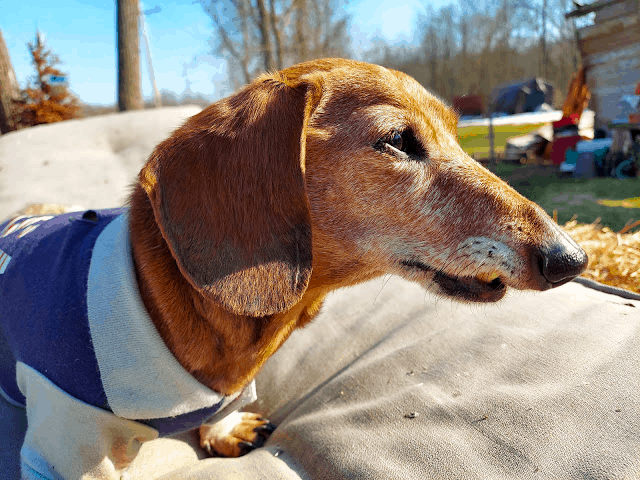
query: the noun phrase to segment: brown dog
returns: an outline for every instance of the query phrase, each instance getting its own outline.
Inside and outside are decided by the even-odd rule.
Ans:
[[[245,386],[294,329],[306,325],[317,313],[327,292],[392,272],[424,285],[430,291],[464,301],[498,301],[507,288],[543,290],[568,282],[586,267],[586,254],[540,209],[466,155],[457,142],[457,116],[409,76],[374,65],[344,60],[320,60],[297,65],[276,74],[264,75],[239,92],[197,114],[158,147],[142,171],[131,201],[131,232],[142,297],[163,338],[180,363],[200,381],[214,390],[230,395]],[[239,442],[255,440],[255,434],[238,429],[239,437],[209,438],[204,430],[202,442],[213,442],[216,450],[228,455],[240,455]]]
[[[587,255],[539,208],[470,158],[457,143],[457,116],[408,75],[374,65],[347,60],[327,59],[304,63],[276,73],[264,75],[232,96],[215,103],[193,117],[158,146],[142,170],[130,200],[130,237],[139,289],[144,305],[164,342],[181,365],[204,386],[228,396],[241,391],[296,328],[304,326],[316,316],[328,292],[391,272],[418,283],[436,294],[471,303],[500,301],[508,288],[544,290],[566,283],[586,268]],[[267,421],[254,414],[236,414],[218,426],[201,428],[201,445],[220,455],[239,456],[256,445],[270,431]]]

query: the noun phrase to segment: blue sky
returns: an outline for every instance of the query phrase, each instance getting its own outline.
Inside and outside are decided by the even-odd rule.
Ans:
[[[68,74],[71,89],[85,103],[114,105],[116,97],[115,2],[106,0],[25,0],[0,0],[2,7],[0,25],[20,86],[24,87],[33,70],[27,44],[34,40],[36,27],[43,33],[48,47],[61,58],[63,63],[60,69]],[[210,56],[208,41],[213,31],[210,19],[199,5],[187,0],[170,3],[151,0],[143,0],[143,9],[161,10],[146,17],[146,22],[157,86],[180,94],[184,91],[187,77],[192,91],[219,98],[229,93],[225,82],[226,68],[224,61]],[[402,3],[367,0],[352,0],[343,7],[351,17],[351,33],[355,55],[371,47],[371,41],[377,36],[392,43],[412,41],[419,13],[425,11],[425,0],[409,0]],[[143,44],[141,43],[142,82],[144,97],[150,97],[152,91],[146,67]],[[438,0],[436,4],[430,3],[436,8],[446,0]]]

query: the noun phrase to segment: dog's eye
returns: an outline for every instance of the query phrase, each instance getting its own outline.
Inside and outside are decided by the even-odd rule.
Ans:
[[[374,146],[375,149],[384,152],[405,158],[418,161],[424,160],[426,156],[426,151],[418,139],[416,138],[411,129],[402,131],[394,130],[391,134],[379,140]]]
[[[404,151],[404,142],[403,137],[400,132],[396,131],[395,131],[387,142],[391,147],[395,148],[400,151]]]

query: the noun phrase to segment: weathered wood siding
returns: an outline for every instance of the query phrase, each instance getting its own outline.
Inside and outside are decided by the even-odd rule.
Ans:
[[[634,93],[635,87],[640,80],[640,39],[639,0],[627,0],[627,1],[610,5],[596,12],[595,24],[579,30],[579,45],[584,63],[588,66],[587,75],[587,82],[592,93],[590,106],[597,114],[597,126],[601,126],[618,116],[620,111],[618,104],[622,95],[630,95]]]

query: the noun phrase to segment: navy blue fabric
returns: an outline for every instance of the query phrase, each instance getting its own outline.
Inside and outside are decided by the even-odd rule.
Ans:
[[[50,218],[30,217],[4,223],[0,227],[0,391],[12,403],[25,406],[25,399],[18,388],[16,380],[16,362],[20,361],[35,369],[67,393],[88,404],[110,410],[102,382],[90,332],[87,310],[87,284],[92,252],[98,236],[113,219],[124,212],[125,208],[71,213]],[[223,403],[173,417],[139,421],[157,429],[160,436],[168,436],[197,427],[213,416]]]
[[[223,401],[222,399],[219,403],[213,406],[197,410],[173,417],[164,418],[139,420],[140,422],[157,429],[160,437],[178,434],[198,427],[207,421],[219,410]]]
[[[111,220],[125,211],[121,208],[92,212],[73,212],[31,224],[39,226],[29,233],[26,225],[2,236],[8,222],[0,226],[0,250],[12,257],[0,277],[0,293],[1,329],[5,339],[0,341],[1,385],[5,393],[18,403],[24,404],[25,400],[17,388],[15,373],[15,362],[20,361],[34,368],[67,393],[91,405],[107,408],[107,400],[101,381],[97,362],[92,345],[87,316],[87,280],[92,250],[98,236]]]
[[[4,334],[2,329],[0,329],[0,394],[8,401],[15,406],[25,406],[25,401],[16,384],[15,358],[12,353],[11,348]]]

